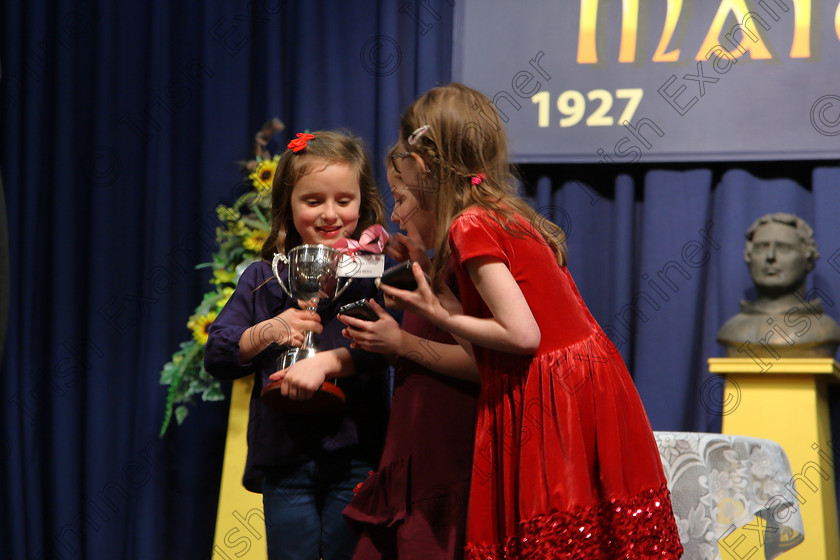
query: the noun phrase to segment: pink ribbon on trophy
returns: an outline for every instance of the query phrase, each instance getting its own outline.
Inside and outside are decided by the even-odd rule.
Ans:
[[[346,237],[337,241],[334,247],[342,252],[352,256],[360,252],[376,253],[377,254],[382,253],[390,236],[386,230],[380,224],[374,224],[363,231],[358,241]]]

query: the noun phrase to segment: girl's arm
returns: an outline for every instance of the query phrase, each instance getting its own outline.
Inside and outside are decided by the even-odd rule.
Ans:
[[[274,373],[269,376],[270,381],[283,381],[280,387],[281,394],[293,400],[309,400],[328,378],[349,376],[355,373],[355,365],[349,348],[343,347],[316,352],[314,356],[298,361],[288,368]]]
[[[425,279],[422,269],[416,264],[412,267],[419,288],[412,292],[382,285],[383,292],[404,304],[406,308],[427,318],[435,325],[473,344],[510,353],[526,355],[535,353],[541,340],[541,333],[528,304],[511,273],[504,263],[494,257],[476,257],[465,262],[464,267],[492,314],[491,318],[480,318],[451,311],[444,307]]]
[[[243,363],[247,363],[272,343],[276,343],[282,346],[302,346],[305,331],[311,331],[317,334],[322,332],[323,328],[318,314],[304,309],[289,308],[272,318],[261,322],[245,330],[240,338],[239,345],[240,359]]]
[[[458,379],[475,382],[480,381],[476,365],[471,355],[459,344],[450,344],[427,340],[400,329],[401,339],[401,345],[397,355],[410,359],[431,370],[444,375]]]
[[[421,235],[412,221],[408,221],[404,226],[408,235],[397,234],[389,239],[389,246],[392,258],[401,261],[409,260],[418,262],[423,270],[428,273],[431,269],[431,262]],[[457,335],[453,335],[461,348],[466,353],[470,367],[462,370],[464,363],[446,362],[456,364],[445,371],[441,371],[434,367],[428,367],[440,373],[458,378],[477,381],[478,377],[472,344]],[[440,290],[436,293],[443,307],[452,313],[462,313],[462,306],[457,297],[444,281]],[[385,293],[385,301],[389,308],[400,309],[400,303],[389,297]],[[457,350],[457,356],[451,356],[453,360],[459,361],[462,357]],[[420,345],[420,340],[415,342]]]
[[[345,329],[341,334],[353,340],[351,347],[391,356],[396,355],[404,357],[438,373],[455,378],[478,382],[477,367],[469,354],[458,344],[449,344],[425,339],[407,332],[379,305],[371,299],[371,305],[380,318],[376,321],[366,321],[342,315],[339,319],[351,328]]]
[[[255,317],[265,318],[270,312],[269,307],[273,308],[273,302],[268,304],[261,291],[267,279],[273,277],[264,263],[257,262],[250,265],[242,274],[233,293],[208,329],[208,338],[205,348],[204,363],[206,371],[218,379],[237,379],[254,373],[256,366],[255,358],[273,342],[283,345],[301,346],[304,330],[322,331],[320,317],[301,309],[289,308],[269,319],[259,322]],[[288,304],[284,298],[283,305]]]

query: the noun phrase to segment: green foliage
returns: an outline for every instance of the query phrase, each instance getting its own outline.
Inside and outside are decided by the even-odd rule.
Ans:
[[[195,268],[213,267],[212,289],[205,294],[187,322],[187,327],[192,333],[192,338],[183,342],[160,373],[160,384],[168,386],[164,417],[160,432],[162,438],[171,423],[173,412],[178,425],[182,424],[188,415],[190,406],[201,401],[219,401],[225,398],[219,382],[208,374],[204,368],[204,348],[207,341],[207,329],[231,296],[241,273],[249,265],[259,259],[259,252],[269,231],[270,190],[279,157],[260,161],[248,176],[253,188],[241,196],[229,207],[221,205],[217,208],[217,215],[222,225],[217,228],[218,250],[212,255],[212,262],[201,264]]]

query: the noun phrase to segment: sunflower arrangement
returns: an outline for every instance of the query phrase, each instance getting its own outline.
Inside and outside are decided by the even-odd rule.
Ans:
[[[164,418],[160,432],[161,438],[171,424],[173,413],[178,424],[182,424],[189,412],[188,406],[198,401],[219,401],[225,398],[218,380],[211,377],[204,369],[204,350],[208,336],[207,330],[233,293],[239,277],[248,265],[258,260],[260,251],[269,231],[270,192],[280,155],[259,160],[256,164],[246,167],[248,190],[230,206],[219,205],[217,215],[221,224],[216,230],[219,248],[212,258],[212,262],[200,264],[196,268],[213,267],[213,274],[211,280],[212,289],[205,294],[186,324],[192,335],[190,339],[183,342],[160,373],[160,384],[168,386]]]

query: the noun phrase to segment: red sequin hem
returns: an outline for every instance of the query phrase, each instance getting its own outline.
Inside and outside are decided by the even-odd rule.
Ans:
[[[665,485],[657,489],[651,489],[625,499],[613,499],[597,506],[570,510],[537,516],[520,522],[518,532],[509,538],[505,545],[471,544],[466,545],[466,560],[507,560],[522,559],[533,560],[582,559],[676,559],[681,557],[683,552],[671,506],[670,493]]]

